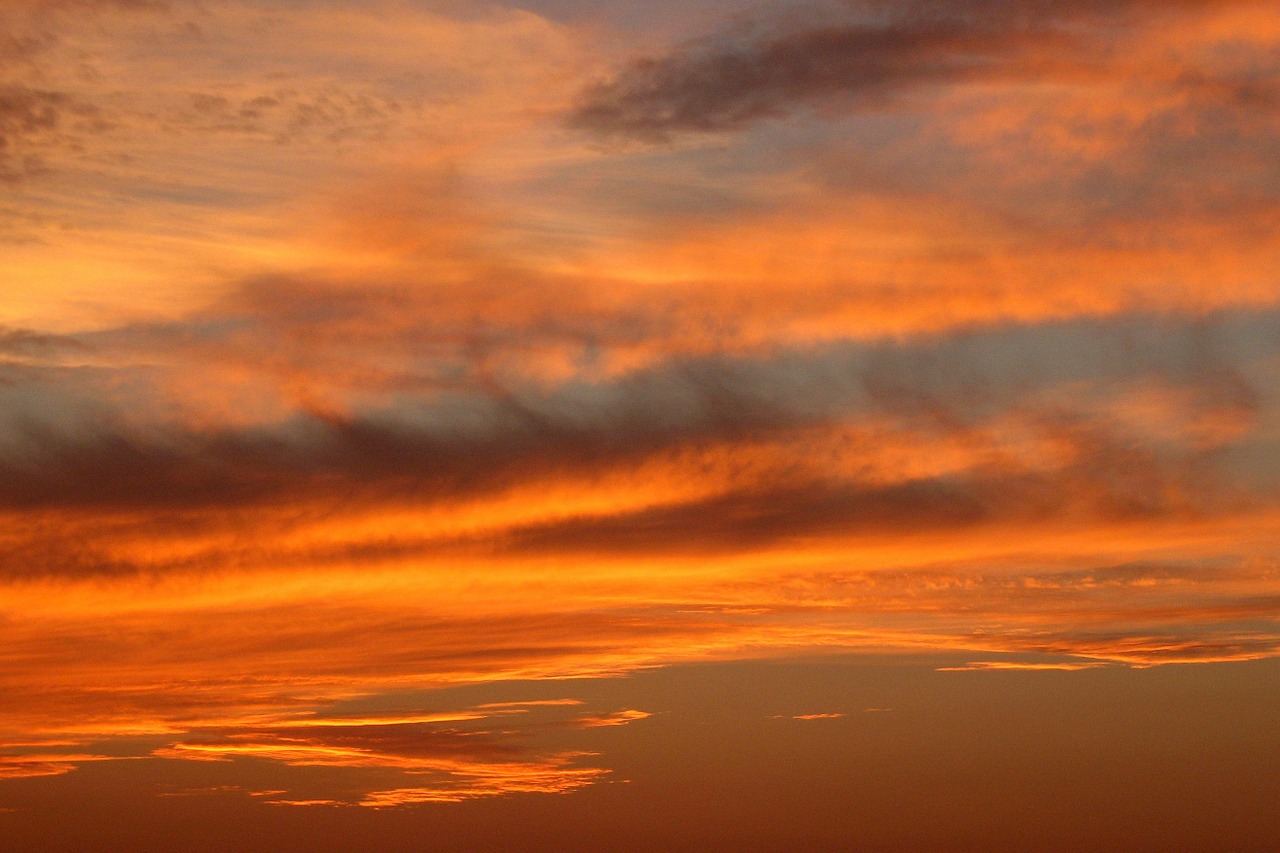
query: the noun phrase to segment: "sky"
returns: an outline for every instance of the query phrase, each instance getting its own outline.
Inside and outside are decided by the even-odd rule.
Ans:
[[[1280,277],[1280,12],[1270,0],[651,0],[370,0],[5,0],[0,7],[0,838],[15,850],[355,850],[624,850],[1266,850],[1280,835]]]

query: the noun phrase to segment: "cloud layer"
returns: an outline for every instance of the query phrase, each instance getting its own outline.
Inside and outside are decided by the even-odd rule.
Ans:
[[[802,9],[778,23],[763,23],[694,42],[667,55],[634,62],[611,79],[589,90],[571,117],[571,124],[606,134],[661,141],[680,131],[735,131],[763,119],[780,117],[804,106],[825,103],[836,109],[862,111],[903,107],[903,99],[928,88],[990,84],[1078,83],[1104,79],[1125,61],[1116,55],[1127,40],[1144,38],[1148,30],[1188,16],[1209,14],[1243,4],[1210,0],[1162,4],[1142,2],[1015,3],[1002,0],[967,0],[963,2],[849,3],[845,15],[820,14],[813,25],[796,26],[811,17]],[[1238,81],[1237,97],[1247,97],[1248,81]]]
[[[215,2],[18,2],[0,12],[0,263],[0,753],[0,777],[33,780],[147,762],[216,762],[301,781],[311,770],[361,780],[338,793],[294,784],[231,787],[279,805],[397,806],[582,789],[606,780],[606,766],[577,745],[648,719],[647,705],[491,702],[386,711],[388,695],[528,679],[606,678],[669,665],[842,652],[963,653],[951,670],[1070,672],[1261,659],[1280,655],[1276,550],[1280,533],[1280,293],[1274,270],[1280,197],[1274,10],[1254,2],[838,3],[800,15],[789,4],[725,25],[628,35],[622,6],[519,8]],[[840,719],[833,711],[781,708],[788,719]]]

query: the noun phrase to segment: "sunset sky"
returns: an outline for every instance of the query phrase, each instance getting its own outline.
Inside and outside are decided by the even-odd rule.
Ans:
[[[20,851],[673,850],[1274,850],[1280,842],[1280,9],[1273,0],[361,0],[0,0],[0,849]]]

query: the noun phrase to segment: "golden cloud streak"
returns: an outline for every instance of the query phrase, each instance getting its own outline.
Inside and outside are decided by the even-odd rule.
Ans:
[[[977,661],[960,666],[948,667],[938,667],[935,671],[944,672],[997,671],[1080,671],[1107,666],[1103,662],[1055,663],[1005,661]]]

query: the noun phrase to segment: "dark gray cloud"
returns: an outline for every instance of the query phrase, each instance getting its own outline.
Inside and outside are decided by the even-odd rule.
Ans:
[[[1012,0],[966,0],[943,3],[925,1],[898,3],[852,2],[848,19],[797,26],[802,12],[783,23],[725,34],[679,47],[666,55],[632,62],[613,78],[588,89],[568,119],[571,125],[607,136],[660,142],[674,133],[733,130],[816,103],[838,103],[847,111],[883,107],[925,84],[994,79],[1092,75],[1106,59],[1107,47],[1118,31],[1150,17],[1217,5],[1211,0],[1189,0],[1165,4],[1134,0],[1126,2],[1016,2]]]
[[[871,107],[901,93],[906,86],[937,79],[972,78],[987,75],[1007,65],[1009,50],[1021,41],[1007,32],[998,38],[975,38],[965,28],[947,24],[932,24],[926,27],[840,26],[782,34],[740,46],[689,48],[658,59],[641,60],[625,68],[617,77],[588,91],[570,117],[570,125],[608,135],[660,142],[674,132],[735,130],[761,119],[782,116],[803,104],[840,95],[852,107]]]

